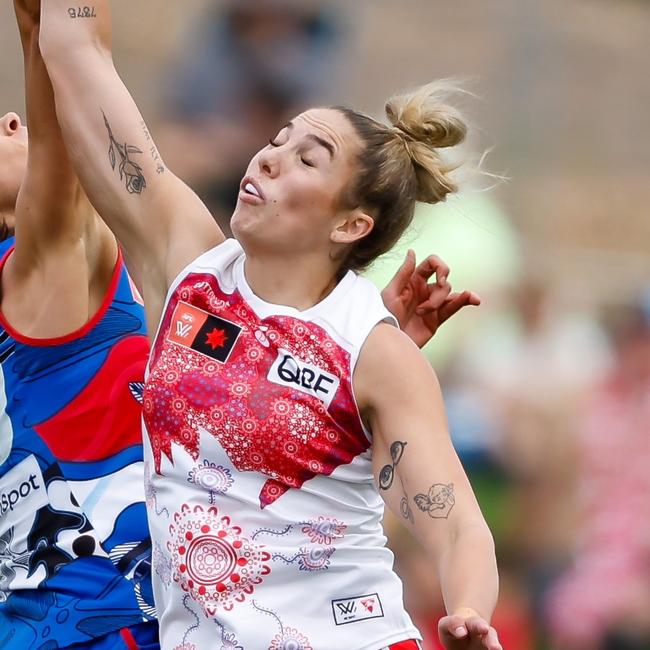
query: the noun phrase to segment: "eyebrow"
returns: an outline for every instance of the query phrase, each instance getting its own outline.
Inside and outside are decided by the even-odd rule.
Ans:
[[[331,159],[335,157],[335,148],[330,142],[323,138],[315,134],[307,134],[307,138],[315,142],[323,147],[327,150],[329,154]],[[282,128],[286,128],[290,130],[294,128],[294,122],[287,122]]]
[[[331,159],[334,158],[334,154],[335,152],[334,147],[331,143],[324,139],[314,134],[308,134],[306,137],[309,139],[314,141],[322,146],[327,149]]]

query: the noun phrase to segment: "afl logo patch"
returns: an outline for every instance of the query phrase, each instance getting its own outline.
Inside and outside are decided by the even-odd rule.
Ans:
[[[280,349],[278,352],[278,356],[268,372],[267,379],[273,383],[292,388],[316,397],[328,407],[336,394],[340,382],[338,377],[315,366],[299,360],[290,353]]]
[[[242,330],[238,325],[207,312],[187,303],[180,301],[175,307],[167,337],[169,341],[188,348],[223,363],[227,361]]]

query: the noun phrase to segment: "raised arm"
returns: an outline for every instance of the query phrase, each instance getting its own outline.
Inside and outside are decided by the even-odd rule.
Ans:
[[[28,272],[46,256],[81,239],[86,229],[86,223],[93,214],[92,208],[80,194],[80,185],[68,157],[57,120],[52,89],[38,46],[38,13],[34,14],[23,0],[15,0],[14,5],[23,49],[25,78],[25,100],[27,115],[28,139],[28,160],[26,173],[18,196],[15,252],[12,260],[23,274]]]
[[[222,241],[224,237],[201,200],[166,167],[135,103],[117,73],[112,60],[110,7],[108,0],[96,0],[81,6],[58,0],[42,0],[40,45],[54,89],[58,117],[74,166],[91,201],[124,247],[128,261],[141,278],[149,322],[157,321],[168,286],[180,270],[199,254]]]
[[[3,313],[10,323],[23,334],[38,337],[50,337],[70,333],[85,324],[100,304],[115,265],[117,250],[115,239],[98,218],[83,191],[68,157],[56,116],[53,92],[38,46],[38,6],[34,7],[24,0],[15,0],[14,4],[24,57],[25,81],[25,101],[27,112],[28,142],[27,169],[21,171],[23,177],[15,209],[15,250],[6,263],[2,273]]]
[[[388,505],[415,534],[428,552],[438,573],[448,616],[441,622],[441,639],[447,649],[473,649],[501,650],[496,633],[488,624],[496,603],[498,582],[493,541],[463,469],[450,441],[440,389],[433,371],[412,342],[402,333],[387,325],[379,325],[371,334],[362,351],[355,374],[354,385],[364,419],[368,422],[373,433],[373,461],[379,491]]]

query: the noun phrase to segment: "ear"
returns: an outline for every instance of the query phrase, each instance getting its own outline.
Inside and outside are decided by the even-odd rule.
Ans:
[[[350,244],[368,235],[372,230],[374,226],[374,219],[360,208],[357,208],[338,221],[330,235],[331,241],[338,244]]]

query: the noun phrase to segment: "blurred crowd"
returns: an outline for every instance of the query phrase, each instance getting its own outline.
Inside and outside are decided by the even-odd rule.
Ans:
[[[490,237],[478,237],[485,224],[465,236],[446,259],[442,236],[412,231],[410,242],[419,237],[417,250],[440,253],[466,288],[485,292],[485,303],[475,314],[465,314],[444,327],[459,334],[434,340],[429,352],[444,389],[452,435],[496,538],[501,574],[501,597],[494,621],[508,650],[649,650],[650,642],[650,293],[631,301],[571,301],[554,282],[546,281],[523,255],[514,254],[498,280],[489,284],[484,261],[500,245],[495,261],[518,246],[516,233],[494,198],[480,198],[499,214],[499,228],[492,219],[487,225]],[[167,68],[161,105],[166,108],[156,134],[169,164],[199,192],[225,230],[244,167],[251,156],[291,115],[329,93],[341,72],[340,46],[348,34],[342,16],[329,4],[291,0],[238,0],[207,8],[180,60]],[[425,650],[436,649],[436,622],[443,609],[433,566],[397,521],[387,516],[387,531],[404,584],[407,606],[426,637]],[[444,213],[431,213],[427,218],[466,228],[465,212],[478,221],[471,198]],[[401,261],[394,255],[389,262],[393,269]]]

